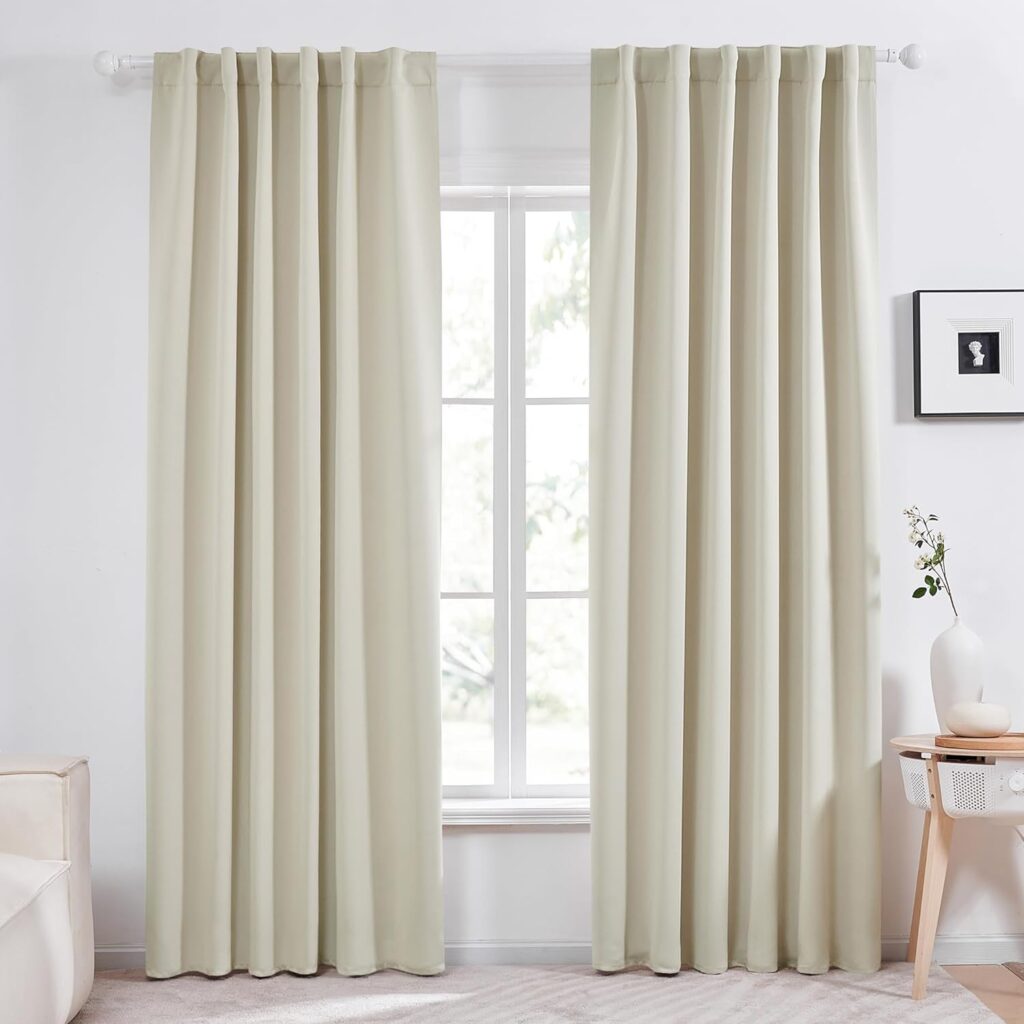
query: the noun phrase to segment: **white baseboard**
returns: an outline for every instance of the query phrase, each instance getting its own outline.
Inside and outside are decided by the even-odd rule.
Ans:
[[[449,943],[445,945],[446,964],[451,965],[466,965],[587,964],[591,963],[591,946],[589,942],[564,942],[542,943],[527,942],[507,943],[475,940]]]
[[[145,947],[141,945],[104,945],[95,947],[95,971],[134,969],[140,969],[144,967],[145,961]]]
[[[555,964],[590,964],[591,948],[588,942],[518,942],[508,943],[477,940],[453,942],[446,945],[446,962],[450,965]],[[1024,934],[1003,935],[941,936],[936,938],[934,959],[940,964],[976,964],[1024,962]],[[140,945],[109,945],[96,947],[96,970],[137,969],[144,967],[144,947]],[[888,938],[882,940],[882,959],[886,961],[900,961],[906,958],[908,939]]]
[[[1024,934],[999,934],[1001,935],[936,936],[934,952],[934,960],[939,964],[1000,964],[1010,962],[1024,962]],[[908,939],[882,939],[882,960],[887,961],[901,961],[906,959]]]

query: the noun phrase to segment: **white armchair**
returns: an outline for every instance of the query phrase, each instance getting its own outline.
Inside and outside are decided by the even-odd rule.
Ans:
[[[0,1024],[65,1024],[77,1014],[91,991],[94,973],[94,949],[89,850],[89,773],[86,758],[0,755]]]

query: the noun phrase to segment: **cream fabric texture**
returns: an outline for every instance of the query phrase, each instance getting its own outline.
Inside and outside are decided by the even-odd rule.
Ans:
[[[804,972],[879,966],[880,685],[877,626],[876,461],[873,352],[876,342],[875,63],[870,49],[694,49],[595,50],[592,61],[592,202],[591,663],[594,965],[607,971],[638,963],[666,973],[687,965],[712,973],[740,964],[761,972],[789,964]]]
[[[158,978],[185,972],[313,973],[323,961],[350,975],[391,967],[428,975],[442,970],[438,589],[440,381],[440,232],[435,57],[401,51],[276,54],[159,53],[155,61],[152,134],[147,973]]]
[[[91,992],[94,975],[94,947],[90,858],[90,781],[86,758],[40,755],[0,754],[0,1021],[22,1024],[63,1024],[76,1016]]]

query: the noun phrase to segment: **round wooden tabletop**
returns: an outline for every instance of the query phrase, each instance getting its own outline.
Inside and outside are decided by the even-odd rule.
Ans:
[[[978,757],[997,757],[1020,756],[1020,751],[1012,752],[1005,749],[989,749],[965,748],[935,745],[935,734],[922,734],[910,736],[894,738],[890,740],[890,745],[900,750],[937,755],[967,756]]]

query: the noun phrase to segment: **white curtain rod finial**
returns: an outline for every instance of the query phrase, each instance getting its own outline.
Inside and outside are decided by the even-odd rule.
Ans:
[[[111,77],[119,70],[120,60],[115,54],[107,50],[96,53],[93,59],[93,65],[96,72],[104,76]]]
[[[906,67],[911,70],[917,70],[924,64],[926,57],[925,49],[919,44],[913,43],[902,48],[899,53],[899,60]]]

